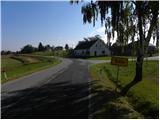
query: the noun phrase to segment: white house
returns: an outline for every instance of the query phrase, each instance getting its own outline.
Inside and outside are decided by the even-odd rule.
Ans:
[[[82,41],[78,44],[74,50],[74,55],[76,56],[80,56],[84,57],[89,56],[108,56],[110,55],[110,51],[108,47],[106,45],[101,39],[97,39],[97,40],[86,41]]]

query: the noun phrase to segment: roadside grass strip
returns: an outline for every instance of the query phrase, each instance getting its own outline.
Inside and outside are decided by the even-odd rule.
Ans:
[[[85,57],[82,59],[87,60],[111,60],[111,56],[98,56],[100,57],[96,56],[98,57]],[[120,57],[127,58],[133,60],[131,59],[135,59],[135,57],[131,56],[112,56],[115,57]]]
[[[53,56],[54,55],[53,51],[44,51],[42,52],[36,52],[32,53],[32,55],[36,55],[49,56]]]
[[[136,85],[131,88],[125,97],[120,96],[119,92],[115,92],[116,75],[117,71],[117,66],[110,65],[110,63],[104,63],[91,66],[91,75],[94,81],[95,80],[96,80],[96,84],[92,86],[92,91],[98,91],[98,92],[106,90],[110,91],[110,93],[108,96],[107,91],[105,94],[106,98],[104,102],[105,103],[103,107],[102,108],[102,112],[96,113],[94,113],[95,118],[100,118],[102,114],[103,116],[104,114],[104,118],[158,118],[159,114],[159,91],[158,80],[159,76],[158,71],[158,61],[145,61],[143,65],[143,80]],[[133,80],[135,73],[135,62],[129,62],[129,63],[128,67],[120,67],[119,76],[119,83],[118,81],[119,90],[121,90],[125,85]],[[114,96],[118,96],[113,99],[109,99],[112,97],[110,95]]]
[[[56,50],[54,51],[50,51],[36,52],[35,52],[30,55],[35,55],[48,56],[55,56],[64,57],[68,57],[69,56],[69,52],[64,50]]]
[[[17,55],[16,56],[14,55],[12,56],[11,57],[11,58],[16,60],[20,61],[25,64],[37,63],[40,62],[38,59],[31,57],[28,56],[28,57]]]
[[[101,57],[96,57],[84,58],[87,60],[111,60],[111,57],[109,56],[103,56]]]
[[[2,61],[1,65],[2,63],[1,79],[1,83],[4,83],[11,80],[27,75],[35,72],[38,71],[49,68],[50,67],[52,67],[60,63],[60,61],[59,60],[52,57],[53,58],[45,57],[41,57],[33,56],[35,57],[29,56],[24,56],[18,55],[20,56],[13,56],[3,57],[2,55]],[[6,80],[6,76],[7,74],[7,78]],[[5,72],[5,73],[3,72],[4,70]]]
[[[2,62],[1,67],[3,69],[11,69],[15,67],[21,66],[23,63],[20,61],[13,59],[8,56],[2,56],[1,59],[1,64]]]

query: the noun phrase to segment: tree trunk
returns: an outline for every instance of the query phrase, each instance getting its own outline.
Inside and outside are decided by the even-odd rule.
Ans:
[[[129,83],[122,89],[121,94],[122,95],[126,95],[129,90],[129,89],[142,80],[142,76],[143,64],[143,55],[141,49],[138,49],[137,59],[136,64],[136,74],[134,80]]]
[[[142,80],[143,61],[144,53],[144,44],[143,40],[144,40],[143,36],[142,21],[142,12],[141,14],[142,9],[141,11],[142,2],[138,1],[137,3],[136,1],[137,5],[136,8],[137,6],[138,21],[139,35],[139,39],[138,44],[140,45],[136,47],[138,47],[137,51],[137,55],[136,68],[136,73],[134,79],[134,80],[129,83],[122,89],[121,94],[122,95],[126,95],[129,90],[129,89]]]

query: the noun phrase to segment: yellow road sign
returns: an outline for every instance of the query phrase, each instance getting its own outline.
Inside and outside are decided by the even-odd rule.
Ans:
[[[114,65],[124,66],[128,66],[128,58],[120,57],[112,57],[111,60],[111,64]]]

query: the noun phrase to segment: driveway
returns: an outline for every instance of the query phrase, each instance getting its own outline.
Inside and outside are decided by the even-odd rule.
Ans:
[[[89,82],[90,80],[88,71],[88,67],[90,63],[77,60],[63,59],[62,63],[54,68],[47,69],[27,76],[2,85],[2,97],[1,106],[2,118],[58,118],[89,118]]]

